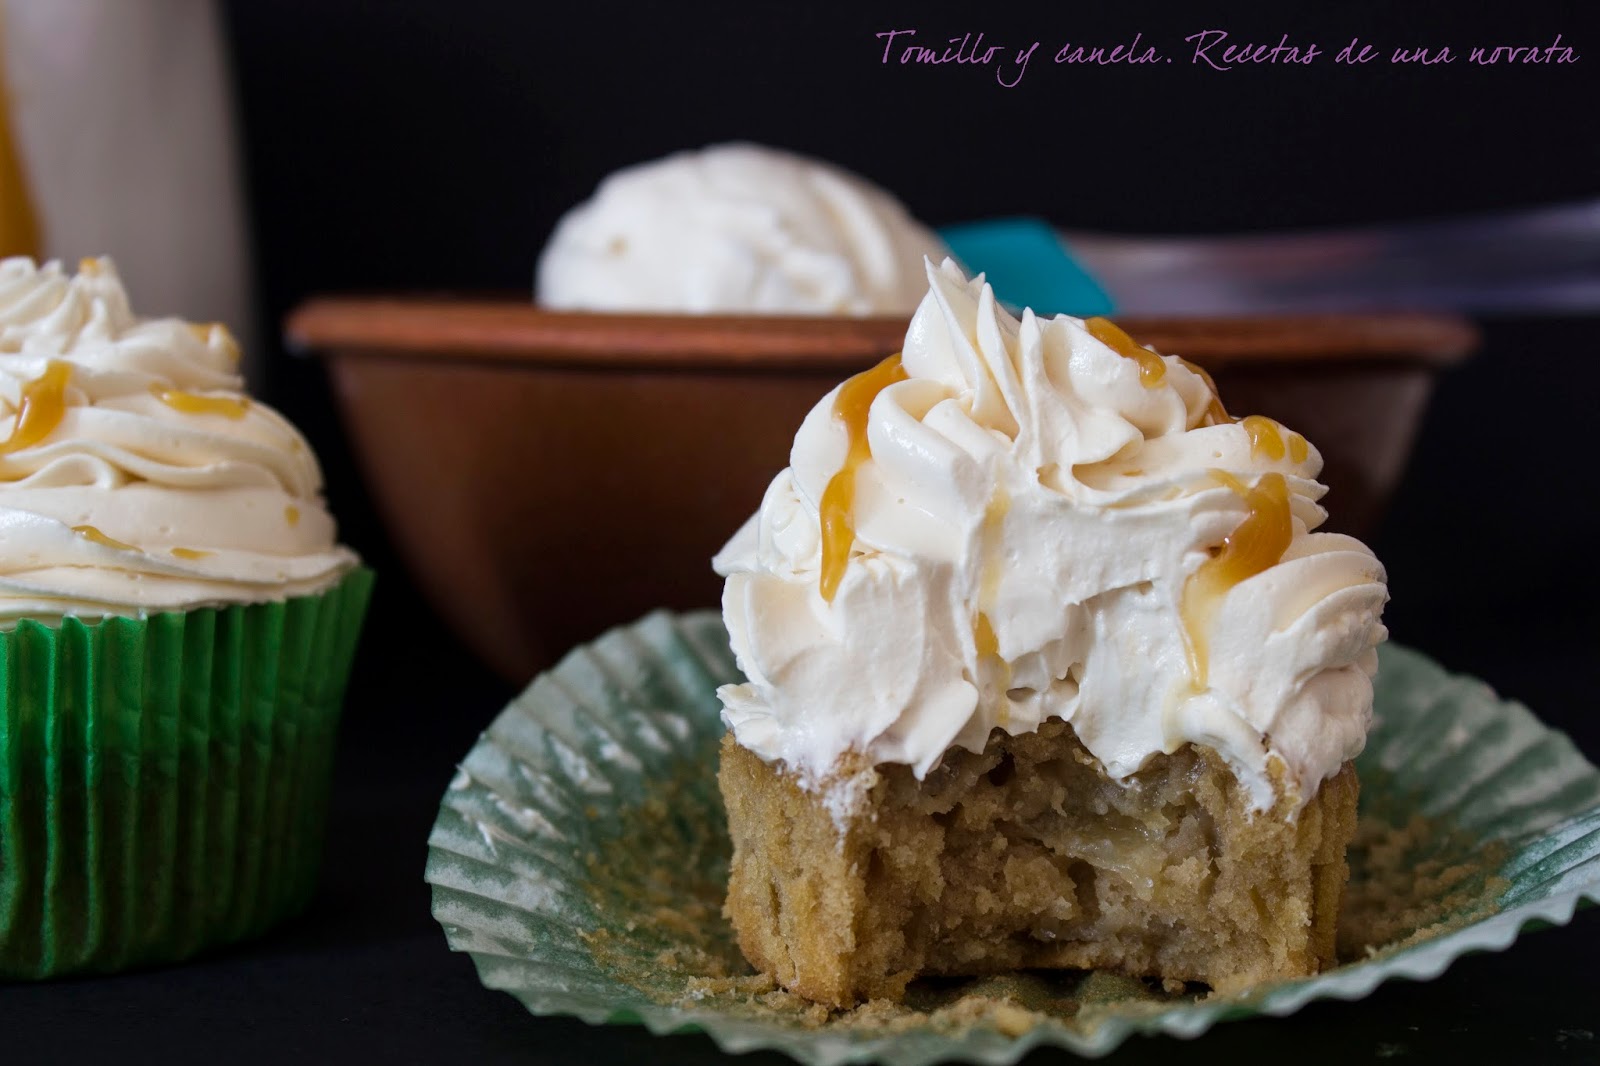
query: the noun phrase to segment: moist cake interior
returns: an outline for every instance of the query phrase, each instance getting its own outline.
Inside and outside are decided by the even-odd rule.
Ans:
[[[1349,763],[1293,818],[1287,798],[1270,811],[1250,812],[1248,794],[1213,750],[1192,745],[1157,757],[1125,783],[1111,780],[1063,721],[1015,737],[996,729],[982,753],[952,749],[923,782],[903,765],[847,766],[823,792],[806,791],[781,764],[769,765],[727,737],[723,742],[721,780],[735,849],[727,908],[747,959],[792,991],[841,1008],[866,998],[899,996],[910,979],[922,975],[973,975],[1027,968],[1105,969],[1172,982],[1200,982],[1225,993],[1272,979],[1312,974],[1334,961],[1335,922],[1347,872],[1343,854],[1355,827],[1356,774]]]

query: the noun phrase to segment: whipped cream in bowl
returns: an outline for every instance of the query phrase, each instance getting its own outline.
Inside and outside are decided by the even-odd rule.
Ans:
[[[276,600],[323,591],[359,563],[355,554],[336,542],[334,523],[322,500],[320,467],[302,435],[277,412],[247,396],[237,369],[239,348],[223,325],[137,317],[109,259],[84,260],[74,277],[53,264],[15,258],[0,261],[0,435],[0,514],[0,626],[25,618],[137,616],[163,611]]]
[[[762,146],[736,143],[683,152],[619,170],[603,181],[592,198],[569,211],[558,224],[538,261],[536,302],[550,309],[610,312],[731,313],[827,315],[911,314],[923,294],[923,256],[944,256],[944,243],[886,191],[833,165]]]
[[[1304,438],[1266,418],[1232,419],[1202,369],[1139,346],[1107,320],[1008,314],[980,276],[970,282],[950,261],[925,268],[925,291],[898,356],[834,389],[813,408],[796,435],[789,466],[773,480],[760,507],[713,561],[726,580],[722,610],[745,682],[720,689],[724,720],[744,748],[793,770],[808,789],[828,786],[847,754],[910,766],[923,777],[951,746],[982,751],[993,729],[1027,733],[1049,718],[1065,719],[1112,778],[1125,779],[1156,755],[1192,742],[1216,749],[1265,811],[1285,788],[1300,805],[1362,748],[1369,725],[1387,576],[1369,549],[1355,538],[1321,531],[1321,456]]]

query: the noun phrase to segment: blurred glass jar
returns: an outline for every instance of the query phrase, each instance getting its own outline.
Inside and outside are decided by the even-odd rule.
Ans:
[[[249,353],[255,350],[247,250],[232,101],[217,7],[208,0],[126,3],[119,0],[0,0],[0,108],[0,140],[0,202],[7,220],[0,230],[0,252],[74,261],[109,253],[129,277],[138,278],[137,304],[159,315],[182,311],[189,317],[229,322]]]

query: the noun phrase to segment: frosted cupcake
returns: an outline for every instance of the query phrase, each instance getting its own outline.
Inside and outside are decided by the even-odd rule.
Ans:
[[[1322,532],[1320,456],[1304,438],[1267,418],[1231,418],[1203,370],[1137,345],[1108,320],[1007,315],[981,278],[969,283],[951,263],[933,269],[901,354],[843,384],[813,408],[759,510],[716,559],[733,650],[748,681],[719,690],[728,727],[720,774],[734,848],[727,909],[747,958],[790,990],[835,1006],[898,993],[918,974],[970,975],[1024,968],[1094,968],[1226,991],[1315,972],[1334,961],[1334,936],[1358,794],[1353,760],[1367,736],[1386,585],[1383,567],[1359,540]]]
[[[887,191],[830,163],[755,144],[734,143],[681,152],[619,170],[605,179],[592,197],[564,215],[539,258],[535,301],[545,308],[597,312],[650,312],[682,314],[909,315],[922,295],[922,258],[946,254],[942,240]]]
[[[109,260],[84,260],[77,275],[17,257],[0,262],[0,635],[0,977],[39,977],[172,960],[258,933],[303,906],[315,885],[337,715],[370,585],[370,575],[336,539],[334,524],[322,501],[320,468],[302,436],[281,415],[243,395],[236,344],[225,327],[135,316]]]

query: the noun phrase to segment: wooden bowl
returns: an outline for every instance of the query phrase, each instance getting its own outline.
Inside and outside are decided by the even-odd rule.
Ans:
[[[804,415],[834,384],[901,347],[906,319],[618,315],[546,312],[524,303],[433,299],[320,298],[299,307],[287,323],[291,344],[324,353],[363,472],[398,548],[436,608],[495,669],[520,682],[578,642],[656,607],[689,608],[716,605],[721,587],[708,560],[757,506],[771,477],[787,463],[792,438]],[[1465,320],[1428,314],[1220,319],[1118,319],[1132,335],[1164,352],[1183,355],[1210,369],[1231,412],[1267,414],[1306,435],[1323,452],[1333,527],[1358,534],[1370,529],[1401,473],[1437,369],[1468,354],[1478,335]]]

